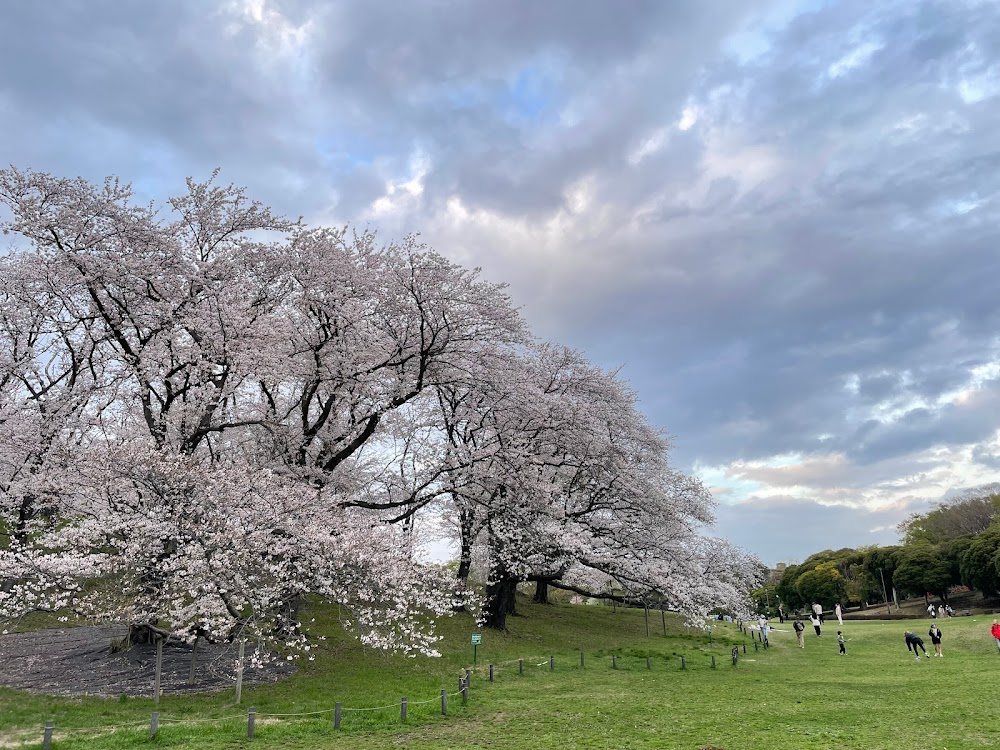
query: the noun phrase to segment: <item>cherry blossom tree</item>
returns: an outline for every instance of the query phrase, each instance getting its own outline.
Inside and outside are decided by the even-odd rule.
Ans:
[[[186,193],[161,206],[135,204],[130,187],[112,178],[100,185],[9,169],[0,171],[0,199],[13,214],[2,228],[29,243],[0,259],[0,521],[7,540],[0,550],[0,615],[67,607],[89,617],[129,621],[139,634],[213,639],[274,638],[306,648],[297,624],[297,605],[309,593],[343,604],[360,637],[373,644],[432,651],[432,621],[464,590],[473,545],[481,545],[489,562],[485,623],[503,628],[519,581],[579,591],[605,579],[637,596],[657,596],[694,618],[714,606],[730,606],[752,588],[746,553],[700,534],[712,517],[712,499],[699,483],[668,466],[668,442],[645,422],[628,387],[568,348],[535,343],[503,290],[412,239],[381,246],[373,233],[305,226],[275,215],[239,188],[189,180]],[[451,514],[462,533],[458,586],[414,558],[409,530],[415,514],[434,508]]]

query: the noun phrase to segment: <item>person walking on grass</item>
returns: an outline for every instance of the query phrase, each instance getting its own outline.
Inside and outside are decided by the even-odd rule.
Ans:
[[[835,614],[837,618],[839,625],[843,626],[842,613],[842,609],[840,603],[835,604]]]
[[[995,618],[993,621],[991,628],[991,634],[994,638],[999,652],[1000,650],[1000,622]]]
[[[942,648],[942,634],[936,623],[932,622],[929,632],[931,638],[934,655],[939,657],[943,657]]]
[[[837,640],[839,647],[839,655],[846,655],[846,651],[845,640],[842,631],[837,631]]]
[[[805,627],[801,620],[797,617],[794,622],[793,626],[798,642],[799,648],[804,648],[804,631]]]
[[[816,636],[821,636],[821,619],[816,615],[814,614],[810,616],[810,620],[814,628]]]
[[[818,602],[814,602],[811,608],[813,613],[822,625],[823,622],[823,615],[822,606]]]
[[[905,633],[905,641],[907,645],[908,651],[912,650],[915,655],[915,660],[920,661],[920,654],[918,651],[918,647],[927,657],[927,653],[924,647],[922,639],[920,638],[910,631],[906,630]]]

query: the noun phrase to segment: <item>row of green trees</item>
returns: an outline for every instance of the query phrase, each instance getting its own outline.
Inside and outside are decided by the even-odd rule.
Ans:
[[[895,590],[899,596],[921,596],[930,593],[946,601],[950,587],[961,585],[981,591],[986,596],[1000,596],[1000,485],[995,484],[968,492],[923,514],[914,514],[900,525],[901,545],[827,550],[812,555],[799,565],[787,566],[779,580],[753,592],[759,609],[775,608],[779,602],[788,610],[804,608],[816,601],[828,608],[836,603],[863,606],[885,602]]]

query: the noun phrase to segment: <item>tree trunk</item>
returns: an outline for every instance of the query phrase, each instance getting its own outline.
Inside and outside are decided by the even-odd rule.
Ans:
[[[549,604],[549,581],[547,580],[539,579],[536,583],[535,593],[533,599],[534,603]]]
[[[508,614],[516,614],[515,607],[516,601],[515,596],[516,592],[517,580],[511,577],[504,577],[499,580],[490,583],[486,589],[486,604],[484,614],[484,625],[488,628],[498,630],[506,630],[506,619]]]
[[[472,521],[471,514],[463,511],[460,514],[461,533],[460,544],[461,545],[459,563],[456,578],[458,582],[453,607],[453,611],[464,611],[466,607],[464,597],[464,592],[468,587],[468,578],[471,570],[472,552]]]

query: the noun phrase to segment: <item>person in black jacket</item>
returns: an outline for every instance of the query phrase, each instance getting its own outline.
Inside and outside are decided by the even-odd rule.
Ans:
[[[920,659],[918,648],[923,652],[926,657],[927,653],[924,647],[922,639],[911,632],[907,630],[905,633],[905,641],[907,645],[908,651],[912,650],[916,656],[916,660],[919,661]]]
[[[942,633],[936,623],[932,623],[931,627],[929,631],[935,656],[943,657],[942,648]]]

